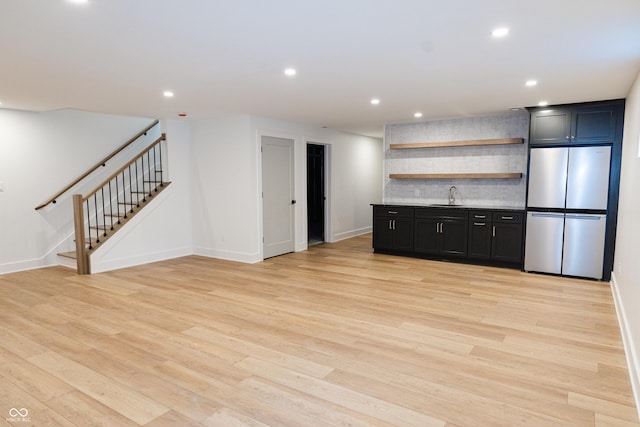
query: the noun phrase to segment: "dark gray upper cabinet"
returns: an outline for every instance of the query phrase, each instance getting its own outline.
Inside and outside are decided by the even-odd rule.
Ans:
[[[571,111],[568,109],[549,109],[531,113],[530,136],[530,144],[548,144],[552,143],[557,144],[570,142],[571,122]]]
[[[617,123],[621,102],[613,101],[591,105],[559,106],[555,107],[531,109],[530,145],[561,144],[594,144],[613,143],[616,138]]]

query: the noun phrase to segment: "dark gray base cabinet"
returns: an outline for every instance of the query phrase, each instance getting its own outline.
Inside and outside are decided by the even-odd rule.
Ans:
[[[469,221],[469,231],[468,254],[470,259],[483,260],[490,260],[492,253],[492,216],[491,212],[483,211],[470,212]]]
[[[391,208],[378,206],[374,206],[373,229],[373,244],[374,248],[384,250],[404,252],[413,252],[414,248],[414,210],[411,208],[398,207],[400,208]]]
[[[447,211],[439,209],[424,209],[416,208],[415,213],[415,240],[414,249],[416,253],[436,255],[443,255],[463,258],[467,256],[467,239],[468,215],[466,211],[455,210],[453,211]]]
[[[373,246],[375,252],[390,253],[436,259],[464,261],[490,265],[500,265],[521,268],[523,256],[523,211],[477,210],[463,208],[395,207],[387,205],[374,205],[373,232]]]

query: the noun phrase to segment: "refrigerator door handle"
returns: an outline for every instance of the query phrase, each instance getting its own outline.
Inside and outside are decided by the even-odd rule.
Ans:
[[[531,213],[532,218],[533,217],[552,218],[564,218],[565,215],[564,214],[544,213]]]
[[[593,220],[597,221],[601,220],[605,218],[605,215],[591,215],[571,214],[566,214],[567,219],[568,218],[584,220]]]

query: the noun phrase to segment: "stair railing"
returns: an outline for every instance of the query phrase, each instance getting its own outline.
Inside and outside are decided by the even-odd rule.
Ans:
[[[114,151],[101,160],[92,167],[54,195],[49,199],[35,208],[35,210],[41,209],[52,203],[55,204],[57,199],[99,168],[106,166],[106,163],[141,137],[159,123],[160,121],[156,120]]]
[[[73,195],[74,227],[77,265],[79,274],[90,274],[90,263],[89,254],[110,237],[158,192],[165,186],[162,164],[162,141],[166,140],[166,135],[162,134],[157,140],[110,176],[85,196],[78,194]]]

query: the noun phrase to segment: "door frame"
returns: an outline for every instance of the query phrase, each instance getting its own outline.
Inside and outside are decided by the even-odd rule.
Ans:
[[[323,217],[324,215],[324,241],[330,243],[334,241],[333,236],[331,216],[331,159],[332,145],[327,141],[320,138],[304,138],[304,150],[305,154],[304,163],[304,194],[304,235],[308,236],[308,207],[306,203],[307,195],[307,189],[308,183],[306,178],[307,174],[306,165],[306,148],[307,144],[320,145],[324,146],[324,178],[325,200]]]

